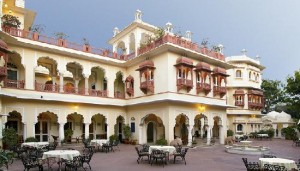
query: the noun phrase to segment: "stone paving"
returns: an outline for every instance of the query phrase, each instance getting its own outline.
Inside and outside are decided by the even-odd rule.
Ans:
[[[241,158],[243,157],[247,157],[249,161],[258,161],[260,156],[252,155],[247,155],[229,154],[224,151],[224,145],[216,145],[210,146],[202,145],[189,149],[186,157],[187,165],[183,165],[185,164],[179,160],[173,165],[173,161],[163,167],[162,165],[158,164],[153,164],[152,166],[145,160],[137,164],[137,155],[133,145],[128,145],[120,144],[120,151],[110,152],[109,153],[99,152],[95,153],[91,162],[92,170],[97,171],[101,170],[106,171],[148,171],[153,170],[176,171],[188,170],[191,171],[244,171],[246,170]],[[266,146],[270,148],[272,153],[281,158],[285,158],[289,159],[296,160],[300,159],[300,147],[292,146],[292,141],[288,140],[276,139],[271,140],[251,140],[253,141],[252,145]],[[21,160],[15,160],[13,164],[9,166],[9,171],[17,171],[24,170]],[[72,144],[73,147],[81,151],[82,149],[82,144]],[[52,170],[57,170],[58,168],[56,164],[52,168]],[[37,171],[39,169],[35,168],[29,170],[33,171]],[[48,170],[46,164],[43,170]],[[89,171],[89,168],[85,169]]]

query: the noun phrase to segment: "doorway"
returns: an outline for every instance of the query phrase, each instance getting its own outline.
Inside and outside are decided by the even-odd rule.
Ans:
[[[48,135],[49,137],[48,133],[49,129],[48,131],[48,121],[38,121],[35,125],[35,138],[40,142],[48,142]]]
[[[147,143],[153,143],[154,141],[154,126],[153,122],[149,122],[147,128]]]

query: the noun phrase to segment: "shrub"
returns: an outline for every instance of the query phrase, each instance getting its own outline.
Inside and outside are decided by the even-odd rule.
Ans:
[[[132,138],[131,137],[131,129],[129,125],[130,124],[126,124],[123,128],[125,138],[128,139]]]
[[[232,136],[233,136],[234,132],[233,131],[229,129],[228,131],[227,129],[227,137]]]
[[[281,131],[281,132],[285,137],[285,139],[290,140],[296,139],[297,138],[297,134],[293,126],[288,126],[287,128],[283,128]]]
[[[9,149],[13,146],[17,144],[18,140],[18,136],[16,130],[13,128],[5,128],[5,130],[4,128],[2,132],[3,138],[3,142],[7,145]]]
[[[159,138],[156,142],[157,145],[167,145],[168,144],[166,139],[162,138],[160,140]]]
[[[275,134],[275,130],[273,128],[269,128],[271,129],[261,130],[257,133],[260,134],[269,134],[267,135],[271,138],[273,138]]]
[[[34,137],[30,137],[26,138],[25,142],[38,142],[38,140]]]
[[[112,142],[118,140],[118,137],[115,133],[113,136],[112,134],[109,138],[109,141]]]
[[[21,23],[18,18],[18,17],[12,15],[6,14],[2,16],[1,21],[2,19],[2,24],[5,26],[11,27],[18,28],[20,27]]]

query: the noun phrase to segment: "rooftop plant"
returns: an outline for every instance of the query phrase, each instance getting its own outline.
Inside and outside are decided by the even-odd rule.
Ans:
[[[8,14],[6,14],[1,17],[2,23],[4,26],[12,27],[17,28],[19,28],[21,24],[21,23],[18,18],[18,17]]]

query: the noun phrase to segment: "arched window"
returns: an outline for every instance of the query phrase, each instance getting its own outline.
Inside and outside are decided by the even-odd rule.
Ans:
[[[242,73],[241,70],[236,70],[236,78],[241,78],[242,77]]]
[[[243,131],[243,125],[242,124],[238,124],[237,127],[237,131]]]

